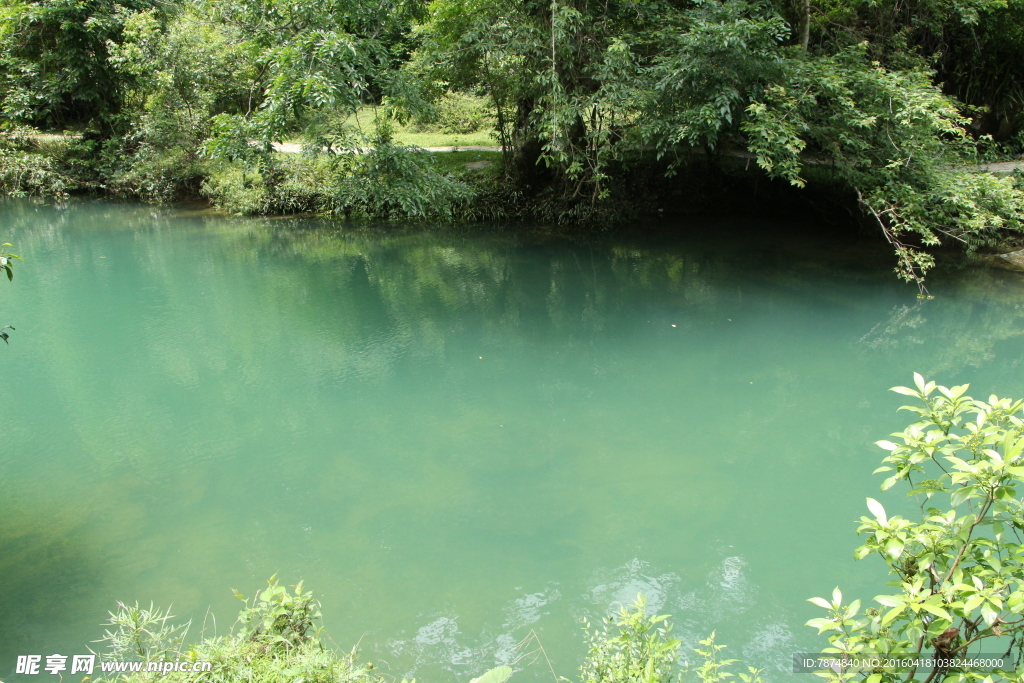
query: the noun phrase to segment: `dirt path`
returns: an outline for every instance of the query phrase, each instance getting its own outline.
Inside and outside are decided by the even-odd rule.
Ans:
[[[435,153],[440,152],[478,151],[489,152],[499,152],[503,149],[499,146],[443,146],[441,147],[431,147],[421,148],[426,151]],[[274,143],[273,146],[276,151],[287,153],[300,153],[302,150],[302,145],[297,143]]]
[[[991,163],[968,167],[963,169],[978,172],[987,172],[997,174],[1009,174],[1018,169],[1024,169],[1024,160]],[[498,146],[443,146],[421,148],[428,152],[441,153],[465,151],[488,152],[501,152],[502,148]],[[276,151],[296,154],[302,152],[302,145],[297,143],[273,143],[273,147]],[[32,137],[41,142],[55,141],[64,138],[77,138],[77,135],[41,134],[34,134]],[[754,158],[753,155],[747,152],[736,152],[732,155]]]
[[[971,168],[980,172],[988,172],[997,174],[1010,173],[1018,169],[1024,169],[1024,161],[1013,161],[1009,162],[1002,162],[985,164]]]

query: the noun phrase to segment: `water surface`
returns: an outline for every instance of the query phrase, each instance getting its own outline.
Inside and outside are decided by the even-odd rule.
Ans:
[[[783,680],[792,652],[821,647],[805,620],[820,615],[805,599],[838,586],[867,599],[881,591],[880,561],[853,562],[854,523],[879,481],[870,474],[883,454],[870,444],[905,423],[888,388],[921,371],[943,383],[972,382],[977,394],[1024,395],[1024,283],[1016,274],[982,269],[949,270],[932,278],[933,301],[917,302],[915,288],[897,282],[884,246],[820,227],[699,221],[665,226],[643,238],[606,235],[570,239],[541,228],[339,227],[316,221],[235,219],[145,207],[89,203],[60,208],[17,202],[0,205],[2,236],[26,259],[0,293],[0,322],[18,328],[1,352],[3,436],[0,467],[0,677],[12,676],[16,654],[83,653],[116,600],[152,602],[207,623],[207,634],[228,630],[240,606],[230,588],[250,595],[275,571],[288,584],[303,578],[323,602],[327,631],[339,647],[353,646],[392,674],[427,681],[463,681],[515,657],[514,644],[534,629],[560,675],[572,677],[584,651],[579,619],[596,618],[642,592],[690,644],[715,629],[731,653]],[[551,675],[536,664],[517,676],[540,681]]]

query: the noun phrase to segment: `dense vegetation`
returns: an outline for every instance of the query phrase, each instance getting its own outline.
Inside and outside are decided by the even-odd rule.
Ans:
[[[101,644],[100,660],[113,670],[101,672],[98,666],[96,680],[127,683],[211,681],[269,683],[285,680],[318,683],[384,683],[395,678],[374,668],[374,664],[359,661],[356,650],[340,654],[323,643],[319,605],[301,582],[290,591],[274,578],[250,600],[238,594],[246,603],[230,635],[201,638],[197,644],[185,644],[192,623],[174,624],[169,611],[119,603],[116,612],[111,612]],[[640,595],[632,606],[622,606],[618,614],[607,618],[602,628],[587,627],[588,654],[580,671],[580,683],[611,683],[615,682],[670,683],[677,678],[681,641],[672,637],[666,615],[648,615],[644,598]],[[721,645],[715,645],[713,635],[696,650],[703,663],[693,671],[702,682],[713,683],[734,675],[723,670],[736,662],[720,658]],[[532,632],[518,646],[516,664],[524,667],[543,660],[555,682],[569,680],[556,675],[536,634]],[[506,683],[515,669],[503,664],[473,679],[470,683]],[[118,663],[143,662],[138,673],[117,673]],[[752,668],[740,674],[742,682],[760,683],[759,671]],[[184,670],[159,671],[165,662],[185,662]],[[192,672],[195,663],[211,663],[207,670]]]
[[[101,191],[159,202],[201,196],[235,213],[319,212],[349,217],[531,218],[600,224],[641,210],[697,210],[724,196],[751,201],[757,175],[768,176],[776,190],[809,186],[852,211],[894,246],[900,276],[919,283],[934,259],[924,248],[950,242],[971,249],[1013,242],[1024,220],[1024,197],[1014,179],[964,170],[984,158],[1018,154],[1024,143],[1024,9],[1018,0],[651,0],[597,3],[586,0],[445,0],[373,3],[362,0],[176,0],[41,0],[8,2],[0,10],[0,186],[8,193],[64,196],[78,191]],[[444,134],[490,131],[505,152],[492,169],[472,171],[398,142],[397,131],[413,129]],[[304,143],[302,155],[276,152],[274,144],[291,139]],[[372,110],[372,126],[355,115]]]

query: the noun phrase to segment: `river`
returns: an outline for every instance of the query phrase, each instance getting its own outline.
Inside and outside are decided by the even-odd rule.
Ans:
[[[824,641],[802,623],[821,612],[805,600],[839,587],[868,600],[885,584],[884,565],[876,558],[854,562],[855,526],[867,496],[879,496],[874,469],[884,453],[872,444],[910,421],[889,386],[909,383],[915,370],[945,384],[971,382],[976,395],[1024,395],[1024,279],[1014,273],[967,267],[936,272],[927,302],[893,276],[891,254],[874,240],[813,225],[703,220],[650,227],[641,235],[568,236],[544,227],[344,226],[310,219],[248,220],[182,210],[86,201],[61,208],[13,200],[0,205],[0,236],[21,256],[13,283],[0,283],[0,323],[17,327],[0,353],[0,678],[13,681],[17,654],[84,654],[116,600],[159,604],[194,622],[193,635],[227,632],[241,605],[230,589],[251,595],[274,573],[289,585],[303,578],[323,604],[327,634],[345,650],[359,642],[362,655],[398,678],[465,683],[488,667],[513,660],[515,643],[535,630],[559,674],[572,678],[584,653],[580,618],[596,619],[642,592],[689,646],[715,629],[728,654],[765,669],[770,681],[787,681],[792,652],[821,648]],[[534,663],[516,677],[551,681],[546,667]],[[898,508],[900,493],[879,497]]]

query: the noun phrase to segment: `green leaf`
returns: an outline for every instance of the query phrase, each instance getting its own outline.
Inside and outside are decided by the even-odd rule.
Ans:
[[[876,500],[872,498],[866,498],[867,506],[869,510],[878,520],[882,525],[886,525],[888,521],[884,507]]]
[[[933,614],[934,615],[952,622],[953,618],[946,610],[938,606],[928,602],[920,603],[921,608]]]
[[[498,666],[486,672],[479,677],[472,679],[470,683],[504,683],[510,678],[513,673],[513,669],[508,666]]]
[[[974,494],[976,490],[974,486],[963,486],[954,491],[951,495],[950,500],[950,504],[954,507],[958,507],[973,494]]]
[[[974,595],[965,602],[963,607],[964,613],[969,615],[972,611],[985,602],[984,596],[978,595]]]
[[[887,595],[879,595],[874,598],[875,601],[887,607],[900,607],[905,604],[905,600],[899,596]]]
[[[886,613],[882,620],[882,625],[886,626],[903,612],[905,608],[901,606],[893,609]]]
[[[818,629],[819,634],[832,628],[836,628],[836,624],[833,620],[826,618],[815,618],[817,619],[812,619],[806,622],[806,626]]]
[[[926,388],[926,384],[923,376],[916,372],[913,375],[915,384],[920,392],[924,392]]]
[[[893,560],[898,559],[903,552],[905,546],[903,542],[896,538],[891,538],[886,544],[885,551]]]

